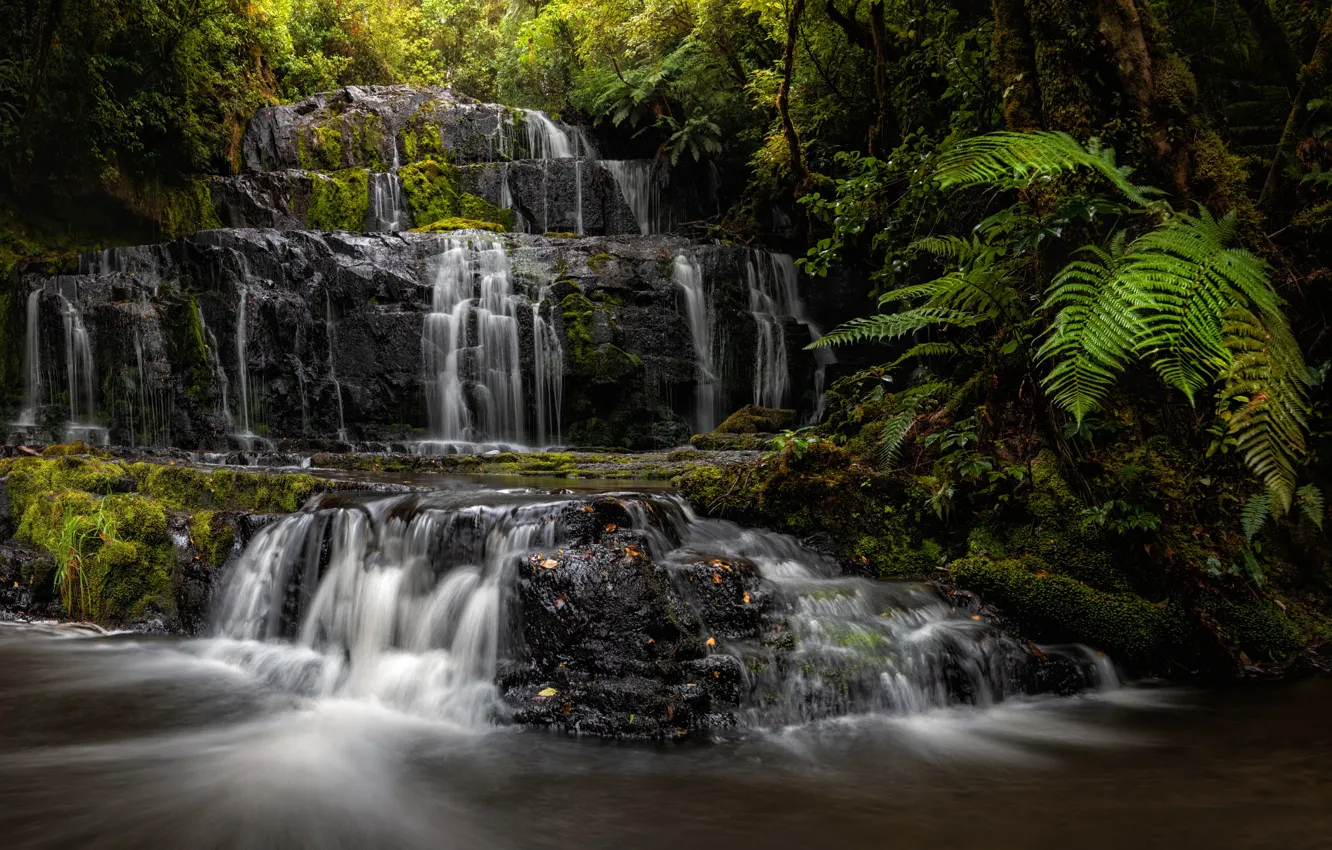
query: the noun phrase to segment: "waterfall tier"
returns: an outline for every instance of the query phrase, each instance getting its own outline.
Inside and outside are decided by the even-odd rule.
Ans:
[[[1065,692],[1116,684],[1112,666],[1079,647],[1030,649],[925,586],[841,577],[836,565],[785,536],[697,518],[679,497],[622,494],[586,498],[533,491],[459,491],[384,497],[330,497],[260,528],[231,568],[217,599],[210,653],[286,690],[306,695],[369,699],[428,717],[474,726],[502,719],[610,736],[661,737],[731,725],[774,726],[856,714],[911,714],[958,704],[988,706],[1017,694],[1046,690]]]
[[[454,235],[317,233],[238,229],[203,232],[171,244],[107,250],[83,259],[83,274],[26,278],[30,294],[17,308],[27,328],[18,356],[24,364],[24,400],[10,414],[16,430],[61,438],[69,424],[97,427],[85,437],[122,444],[217,449],[294,439],[410,442],[428,451],[559,445],[666,447],[680,445],[730,411],[761,397],[813,413],[818,362],[802,349],[814,333],[791,290],[795,273],[790,258],[664,236],[557,238],[460,232]]]

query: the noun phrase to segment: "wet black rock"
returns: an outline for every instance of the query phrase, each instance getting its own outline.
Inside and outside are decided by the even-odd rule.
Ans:
[[[653,559],[651,535],[627,530],[632,522],[623,504],[610,498],[569,506],[561,520],[571,537],[555,552],[535,554],[522,565],[518,583],[523,639],[530,657],[526,666],[508,669],[500,682],[520,724],[550,726],[574,733],[615,737],[674,738],[704,729],[733,725],[742,682],[738,659],[718,653],[715,639],[710,640],[705,625],[667,567]],[[737,581],[753,571],[735,572]],[[738,583],[734,589],[742,595],[746,592]]]

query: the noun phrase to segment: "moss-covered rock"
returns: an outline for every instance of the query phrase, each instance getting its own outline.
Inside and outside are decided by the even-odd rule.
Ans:
[[[441,226],[446,222],[463,220],[472,223],[487,222],[498,227],[482,228],[509,231],[515,222],[514,211],[500,208],[475,195],[461,191],[458,187],[458,168],[449,162],[426,159],[402,167],[399,172],[408,209],[423,232],[436,232],[462,228]]]
[[[457,217],[451,217],[442,219],[421,227],[412,228],[410,232],[423,233],[440,233],[464,230],[480,230],[494,232],[505,232],[506,228],[502,225],[494,222],[475,220]]]
[[[189,180],[183,186],[166,189],[160,220],[164,234],[170,238],[176,238],[202,230],[220,228],[222,224],[217,215],[211,194],[209,180],[197,177]]]
[[[364,231],[369,213],[369,174],[364,168],[349,168],[329,174],[316,174],[312,176],[311,197],[306,219],[308,227],[313,230],[325,230]]]
[[[1104,593],[1072,578],[1052,572],[1047,565],[1034,558],[995,560],[983,557],[968,557],[951,562],[951,575],[957,586],[977,593],[1000,606],[1003,612],[1019,621],[1025,633],[1034,639],[1058,642],[1082,642],[1107,652],[1114,658],[1142,670],[1165,666],[1166,660],[1180,657],[1178,644],[1192,632],[1178,606],[1171,604],[1155,604],[1135,595]]]
[[[728,434],[776,433],[789,428],[796,423],[796,410],[766,408],[751,404],[734,412],[715,429],[715,433]]]
[[[236,537],[236,530],[224,514],[211,510],[203,510],[195,513],[190,519],[190,534],[191,540],[205,562],[214,566],[224,564],[233,549]]]

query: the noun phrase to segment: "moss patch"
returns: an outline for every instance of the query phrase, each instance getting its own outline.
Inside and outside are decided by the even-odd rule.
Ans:
[[[1178,654],[1177,641],[1191,630],[1185,625],[1181,609],[1171,604],[1157,605],[1132,594],[1102,593],[1072,578],[1051,572],[1043,563],[1034,559],[992,560],[981,556],[956,560],[951,566],[952,576],[957,586],[977,593],[1020,621],[1026,633],[1039,640],[1082,642],[1107,652],[1114,658],[1144,670]]]
[[[196,513],[191,517],[190,526],[191,541],[199,551],[200,555],[205,562],[212,565],[221,565],[227,560],[235,541],[235,528],[227,521],[225,516],[213,510],[204,510]]]
[[[796,422],[796,412],[792,410],[766,408],[751,404],[734,412],[715,429],[715,433],[730,434],[775,433],[791,427]]]
[[[369,213],[368,172],[362,168],[351,168],[326,175],[313,174],[311,198],[307,216],[307,226],[313,230],[327,230],[364,231]]]
[[[506,231],[512,228],[515,220],[513,210],[503,210],[475,195],[459,191],[458,185],[458,168],[450,163],[427,159],[402,167],[399,171],[407,204],[415,222],[434,223],[421,226],[424,232],[439,232],[439,229],[428,230],[440,222],[451,220],[465,220],[473,222],[489,222]]]
[[[412,228],[410,232],[425,233],[438,233],[462,230],[483,230],[493,232],[504,232],[505,228],[501,225],[493,222],[472,220],[458,217],[449,217],[422,227]]]

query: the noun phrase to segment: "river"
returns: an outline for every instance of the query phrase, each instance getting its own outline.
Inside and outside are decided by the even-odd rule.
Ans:
[[[853,705],[817,721],[744,723],[678,744],[614,743],[488,722],[456,709],[459,688],[474,696],[477,682],[450,681],[442,702],[400,699],[403,651],[370,653],[354,630],[337,650],[233,633],[191,638],[99,633],[79,625],[7,624],[0,628],[0,839],[6,848],[695,848],[873,847],[1080,848],[1322,848],[1332,831],[1332,725],[1325,721],[1332,683],[1323,679],[1201,690],[1107,681],[1075,697],[1017,696],[971,704]],[[508,534],[501,546],[469,557],[488,564],[514,558],[515,523],[555,497],[549,492],[447,497],[414,515],[435,523],[462,503],[481,502],[497,517],[487,540]],[[979,635],[981,626],[904,592],[891,598],[914,616],[943,611],[912,634],[924,653],[944,651],[920,634]],[[753,554],[792,545],[775,537],[741,544],[738,527],[693,519],[683,545],[748,546]],[[809,574],[797,576],[805,594],[812,582],[846,595],[879,589],[862,580]],[[311,603],[311,611],[366,610],[370,597],[357,590]],[[381,496],[367,506],[329,508],[403,517],[407,496]],[[415,651],[420,658],[463,651],[453,645]],[[414,678],[445,667],[422,663],[405,668]],[[235,575],[257,563],[253,541]],[[310,677],[328,668],[337,673],[321,685]]]

